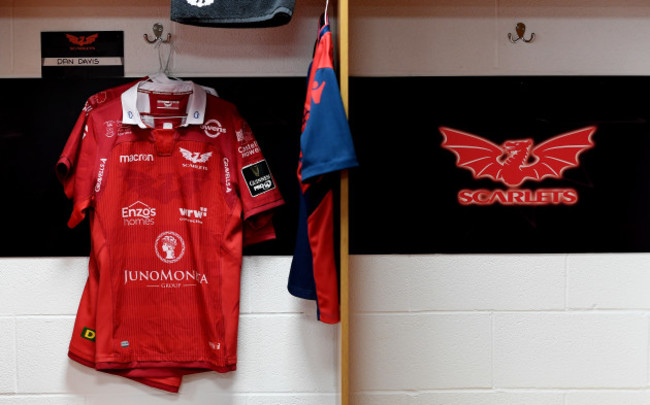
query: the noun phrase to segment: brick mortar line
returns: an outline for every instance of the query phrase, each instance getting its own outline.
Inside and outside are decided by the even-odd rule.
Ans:
[[[558,309],[557,310],[549,309],[542,310],[526,309],[519,310],[513,309],[502,310],[496,309],[466,310],[423,310],[401,311],[358,311],[353,313],[353,315],[372,315],[376,316],[389,315],[425,315],[430,314],[447,315],[462,315],[481,314],[485,315],[496,314],[563,314],[567,315],[584,314],[600,315],[623,314],[635,314],[639,315],[650,314],[650,308],[632,308],[610,309],[584,309]]]

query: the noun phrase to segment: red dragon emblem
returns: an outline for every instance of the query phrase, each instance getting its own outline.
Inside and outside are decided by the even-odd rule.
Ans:
[[[99,34],[97,33],[92,35],[86,36],[75,36],[70,34],[66,34],[66,36],[70,43],[77,45],[81,47],[91,44],[97,39]]]
[[[457,158],[457,166],[471,170],[476,179],[488,177],[495,181],[499,181],[510,187],[517,187],[528,179],[540,181],[547,177],[556,178],[561,178],[565,170],[579,166],[578,156],[586,150],[594,146],[592,136],[596,130],[595,125],[553,137],[535,146],[532,139],[510,140],[504,142],[501,146],[481,137],[450,128],[443,127],[439,128],[444,138],[442,146],[455,154]]]

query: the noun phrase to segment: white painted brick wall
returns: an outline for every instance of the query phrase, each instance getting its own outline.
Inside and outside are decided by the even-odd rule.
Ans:
[[[16,380],[17,375],[16,362],[16,340],[15,319],[11,317],[0,317],[0,364],[2,365],[0,368],[0,395],[15,393],[17,381]]]
[[[575,388],[610,387],[641,388],[647,384],[648,374],[648,315],[636,313],[499,313],[494,315],[493,360],[494,370],[494,385],[498,387],[535,388]]]
[[[358,315],[353,318],[352,335],[354,339],[351,349],[353,353],[352,372],[355,378],[355,389],[367,391],[384,390],[423,390],[435,388],[478,388],[491,387],[491,322],[489,313],[477,314],[468,313],[446,314],[414,313],[416,314],[380,314]]]
[[[355,311],[377,311],[474,310],[478,308],[500,310],[556,310],[565,308],[565,258],[561,256],[545,255],[492,256],[486,255],[448,256],[417,256],[382,256],[365,258],[364,271],[357,275],[360,284],[372,289],[382,289],[382,294],[353,295],[352,299]],[[387,267],[392,269],[390,273],[385,275]]]
[[[563,405],[563,400],[562,395],[557,393],[504,393],[500,392],[480,393],[466,393],[459,392],[455,393],[430,393],[418,395],[408,405],[519,405],[523,404],[530,405]]]
[[[62,393],[89,389],[90,385],[82,384],[83,378],[77,378],[75,370],[69,367],[69,362],[67,358],[67,349],[75,317],[70,316],[19,316],[16,320],[16,329],[20,338],[17,345],[17,358],[18,392],[28,394],[51,393]]]
[[[568,274],[568,287],[571,292],[567,306],[572,309],[619,309],[623,308],[636,309],[650,309],[650,281],[648,254],[632,254],[626,255],[626,261],[622,263],[619,255],[605,255],[593,256],[585,255],[569,257],[567,268]]]
[[[650,265],[650,254],[577,254],[573,255],[422,255],[352,256],[352,291],[365,291],[361,296],[353,295],[352,373],[356,404],[404,403],[408,405],[419,404],[596,404],[643,403],[649,399],[649,343],[650,311],[642,308],[637,297],[648,291],[645,282],[647,275],[639,270]],[[395,287],[395,291],[386,294],[389,300],[398,300],[391,294],[402,294],[403,302],[393,308],[380,305],[381,295]],[[592,300],[618,303],[593,310]],[[450,298],[430,299],[422,290]],[[574,296],[585,301],[585,305],[570,305]],[[453,394],[446,391],[455,389],[465,391]],[[625,291],[629,291],[630,299],[625,300]],[[521,299],[531,293],[535,298]],[[468,303],[455,296],[467,298]],[[372,308],[376,301],[378,310]]]
[[[0,297],[0,315],[41,315],[72,314],[76,313],[86,277],[80,277],[88,274],[88,258],[62,258],[52,259],[48,258],[35,261],[26,260],[19,258],[8,258],[0,261],[0,285],[13,287],[6,289]]]
[[[641,391],[642,392],[629,392],[621,391],[619,392],[606,391],[602,392],[571,392],[566,395],[566,405],[641,405],[650,405],[650,393]]]
[[[85,399],[80,397],[62,396],[49,395],[29,396],[15,395],[17,396],[5,397],[0,397],[0,405],[86,405]]]
[[[351,268],[352,300],[351,369],[353,405],[650,405],[650,275],[650,254],[553,255],[405,255],[353,256]],[[245,259],[242,277],[240,352],[239,370],[227,375],[203,374],[186,377],[179,395],[163,393],[118,377],[98,373],[70,361],[66,356],[72,323],[86,275],[87,258],[0,259],[0,405],[133,405],[137,404],[330,405],[338,403],[338,328],[316,323],[314,304],[290,297],[285,289],[289,257],[253,257]],[[637,0],[564,1],[558,0],[436,0],[411,0],[398,4],[390,0],[351,1],[351,73],[358,75],[644,74],[650,71],[647,39],[650,35],[650,3]],[[147,0],[135,6],[124,0],[106,0],[99,5],[80,7],[73,0],[0,1],[0,77],[38,77],[38,33],[42,30],[124,29],[126,36],[126,75],[138,76],[158,69],[157,51],[141,39],[160,20],[175,36],[176,53],[172,70],[177,75],[303,75],[312,50],[316,20],[324,5],[315,0],[298,1],[294,26],[267,30],[206,30],[169,23],[167,1]],[[534,45],[511,44],[504,38],[522,20],[537,37]]]

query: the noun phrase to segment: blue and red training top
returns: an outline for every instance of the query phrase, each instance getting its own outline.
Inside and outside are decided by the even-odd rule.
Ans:
[[[339,300],[339,285],[334,232],[334,191],[339,179],[339,171],[357,166],[357,159],[333,64],[333,49],[332,36],[327,16],[323,15],[320,20],[318,37],[309,71],[300,142],[301,149],[297,175],[300,185],[300,200],[298,234],[288,282],[288,290],[293,296],[317,301],[319,320],[326,323],[336,323],[340,321]]]

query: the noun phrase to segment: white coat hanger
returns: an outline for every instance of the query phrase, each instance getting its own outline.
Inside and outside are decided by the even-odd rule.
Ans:
[[[163,84],[169,84],[181,81],[183,80],[176,77],[170,76],[164,72],[160,71],[155,73],[148,75],[148,80],[154,83]]]
[[[164,66],[163,67],[162,50],[162,41],[155,45],[158,47],[159,67],[159,72],[164,73],[164,74],[169,76],[169,66],[172,55],[172,50],[173,44],[172,46],[171,42],[166,44],[169,48],[168,52]]]

